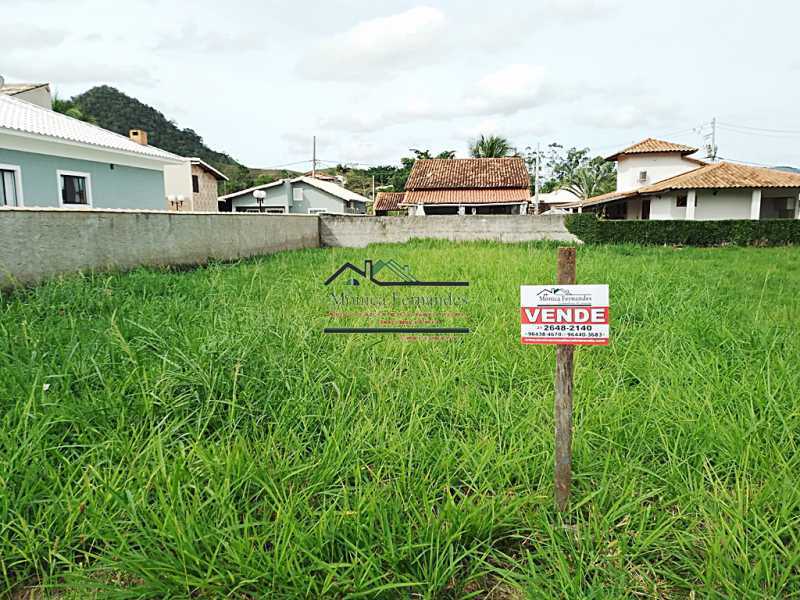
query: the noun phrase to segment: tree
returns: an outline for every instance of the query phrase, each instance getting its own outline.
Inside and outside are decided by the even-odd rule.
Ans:
[[[56,94],[52,101],[52,108],[54,112],[57,112],[88,123],[96,124],[96,119],[90,115],[85,114],[77,107],[73,101],[69,100],[63,100]]]
[[[616,184],[616,173],[614,165],[597,156],[590,159],[588,148],[570,148],[566,150],[560,144],[552,143],[549,147],[548,158],[546,164],[546,176],[540,190],[545,193],[560,189],[567,189],[580,198],[586,198],[615,190]]]
[[[471,142],[470,149],[470,153],[473,158],[499,158],[511,156],[517,153],[506,138],[494,135],[486,136],[482,134],[475,140]]]
[[[561,186],[583,200],[612,191],[616,188],[616,173],[613,164],[606,161],[601,157],[595,157],[587,164],[576,169],[565,184]]]

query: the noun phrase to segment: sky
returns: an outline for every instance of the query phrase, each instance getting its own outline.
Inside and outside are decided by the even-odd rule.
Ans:
[[[395,164],[412,149],[456,150],[458,156],[468,156],[469,142],[481,133],[504,135],[519,149],[556,142],[568,147],[590,147],[593,153],[605,155],[649,136],[703,147],[716,117],[718,157],[757,164],[800,166],[800,50],[796,41],[800,3],[788,1],[506,0],[502,2],[343,0],[316,1],[196,0],[190,2],[79,0],[6,0],[0,30],[0,73],[9,82],[50,82],[61,98],[106,83],[156,108],[180,126],[195,129],[212,149],[226,152],[250,167],[310,168],[314,134],[321,164]]]

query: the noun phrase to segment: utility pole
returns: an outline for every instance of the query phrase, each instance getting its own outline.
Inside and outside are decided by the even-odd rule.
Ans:
[[[540,201],[539,197],[540,189],[540,181],[539,177],[540,167],[540,144],[541,143],[537,142],[535,162],[535,180],[534,184],[535,190],[534,199],[535,209],[535,213],[539,215]]]
[[[312,178],[316,178],[316,167],[317,163],[316,156],[316,136],[313,136],[313,140],[312,161]]]
[[[710,142],[707,146],[707,154],[706,158],[710,159],[714,163],[716,160],[717,155],[716,132],[716,117],[713,117],[710,124],[711,125]]]
[[[374,203],[375,197],[375,175],[372,175],[372,199]]]

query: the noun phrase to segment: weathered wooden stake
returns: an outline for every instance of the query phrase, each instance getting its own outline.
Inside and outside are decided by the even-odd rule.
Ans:
[[[568,509],[571,482],[572,456],[571,440],[572,436],[573,367],[573,345],[556,345],[555,397],[554,409],[555,425],[555,503],[557,511],[564,512]],[[567,285],[576,283],[576,250],[572,247],[562,247],[558,249],[557,270],[557,284]]]

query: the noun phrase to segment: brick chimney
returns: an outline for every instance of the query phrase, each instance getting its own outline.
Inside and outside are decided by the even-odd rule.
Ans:
[[[129,138],[133,141],[139,144],[144,145],[148,145],[148,135],[146,131],[139,129],[130,129],[129,132]]]

